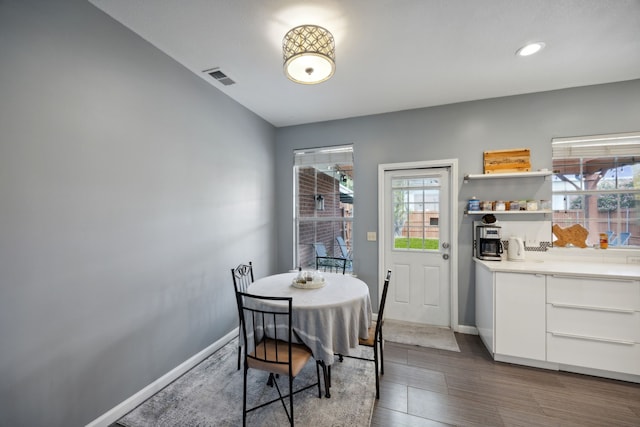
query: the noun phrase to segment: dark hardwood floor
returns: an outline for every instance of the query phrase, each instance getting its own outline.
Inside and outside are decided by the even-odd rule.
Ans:
[[[576,374],[525,367],[493,361],[477,335],[456,334],[461,353],[398,344],[387,342],[385,346],[385,375],[381,377],[381,396],[375,407],[371,425],[376,427],[401,426],[567,426],[571,427],[608,426],[640,426],[640,384],[612,380]]]

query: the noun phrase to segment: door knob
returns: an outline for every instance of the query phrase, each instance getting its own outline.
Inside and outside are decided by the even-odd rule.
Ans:
[[[444,249],[448,249],[450,246],[450,244],[446,242],[444,242],[443,244],[442,242],[442,246]]]
[[[449,259],[449,255],[447,254],[443,254],[442,256],[444,260],[448,260]]]

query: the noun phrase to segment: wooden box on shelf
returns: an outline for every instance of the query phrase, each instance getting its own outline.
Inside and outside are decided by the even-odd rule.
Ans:
[[[484,152],[484,173],[487,174],[505,173],[518,172],[527,172],[531,171],[530,154],[530,149],[522,148],[520,149],[496,150]]]

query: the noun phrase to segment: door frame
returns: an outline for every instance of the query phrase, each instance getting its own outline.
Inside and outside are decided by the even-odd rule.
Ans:
[[[449,168],[450,172],[450,225],[450,249],[449,253],[450,295],[450,323],[452,331],[459,332],[458,315],[458,250],[457,246],[458,240],[458,190],[459,186],[458,171],[458,159],[444,159],[442,160],[424,161],[382,164],[378,164],[378,250],[379,268],[378,277],[384,277],[386,273],[386,261],[384,251],[386,236],[384,232],[384,226],[386,222],[384,200],[384,186],[385,173],[389,171],[409,169]],[[378,285],[378,293],[379,299],[383,290]]]

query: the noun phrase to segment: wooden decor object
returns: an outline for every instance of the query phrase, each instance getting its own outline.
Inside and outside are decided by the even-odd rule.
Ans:
[[[487,174],[503,173],[522,172],[527,172],[531,171],[530,156],[530,149],[522,148],[520,149],[498,150],[484,152],[484,173]]]
[[[586,240],[589,234],[588,230],[579,224],[575,224],[563,229],[555,223],[551,229],[557,238],[557,240],[553,242],[553,246],[565,247],[570,244],[577,247],[583,248],[587,248]]]

